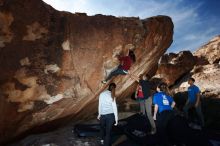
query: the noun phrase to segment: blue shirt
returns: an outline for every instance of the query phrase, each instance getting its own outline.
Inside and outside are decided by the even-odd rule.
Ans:
[[[188,87],[188,98],[190,103],[195,103],[197,99],[197,94],[200,93],[200,89],[195,85]]]
[[[171,106],[173,102],[173,98],[165,93],[164,92],[161,92],[154,94],[153,99],[153,103],[157,105],[158,105],[159,111],[160,114],[162,111],[168,110],[172,110],[172,107]]]

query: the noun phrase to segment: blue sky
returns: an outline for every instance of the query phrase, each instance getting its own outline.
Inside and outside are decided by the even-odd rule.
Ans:
[[[220,0],[43,0],[47,3],[54,7],[55,9],[63,11],[68,11],[73,13],[78,12],[84,12],[88,15],[102,14],[107,15],[121,16],[125,16],[129,17],[132,16],[139,17],[142,19],[158,15],[166,15],[171,17],[174,23],[174,39],[173,43],[167,52],[178,52],[182,50],[189,50],[193,51],[201,46],[206,43],[215,36],[220,34]]]

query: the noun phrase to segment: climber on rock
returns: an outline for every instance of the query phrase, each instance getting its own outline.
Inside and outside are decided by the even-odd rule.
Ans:
[[[103,84],[105,84],[114,76],[121,75],[125,75],[129,74],[129,70],[132,65],[136,60],[136,58],[134,52],[135,51],[129,50],[128,54],[129,55],[125,56],[118,55],[118,58],[120,62],[120,64],[117,69],[113,70],[108,76],[105,80],[102,81]]]

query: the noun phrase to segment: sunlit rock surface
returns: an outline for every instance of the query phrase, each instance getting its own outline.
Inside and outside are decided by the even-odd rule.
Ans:
[[[155,77],[163,78],[165,82],[169,85],[174,85],[176,81],[192,70],[196,62],[195,63],[195,58],[190,51],[184,51],[177,54],[174,53],[166,54],[165,55],[161,57],[161,59],[159,63],[158,69]]]
[[[0,4],[0,68],[1,72],[0,79],[0,111],[1,115],[0,120],[0,142],[7,141],[34,127],[45,124],[57,126],[61,124],[65,124],[72,120],[76,122],[87,118],[97,112],[97,95],[107,87],[100,84],[101,80],[114,68],[118,65],[116,55],[122,52],[126,52],[130,49],[134,50],[137,58],[136,62],[132,67],[130,71],[136,75],[149,72],[154,72],[159,59],[166,51],[172,42],[173,30],[173,24],[170,18],[165,16],[158,16],[142,20],[138,18],[131,18],[97,15],[91,16],[81,13],[72,14],[67,12],[60,12],[55,10],[51,7],[40,0],[3,0]],[[117,92],[118,100],[121,101],[135,90],[135,82],[127,76],[120,76],[114,79],[117,84]]]
[[[215,37],[206,44],[197,50],[194,54],[194,55],[200,57],[198,58],[202,58],[208,60],[208,61],[210,64],[219,63],[220,59],[220,36],[217,36]]]
[[[180,102],[187,99],[187,93],[185,92],[189,86],[187,82],[187,81],[189,77],[193,77],[195,79],[195,83],[200,89],[202,93],[202,108],[205,118],[206,128],[209,128],[219,132],[220,128],[220,115],[215,113],[220,113],[220,107],[219,109],[220,103],[220,68],[219,59],[220,55],[218,53],[220,45],[219,40],[219,36],[218,36],[213,39],[207,44],[200,48],[194,53],[194,57],[196,61],[196,64],[191,71],[179,79],[177,83],[173,86],[173,91],[178,94],[176,94],[175,97],[178,101],[176,101],[182,103]]]

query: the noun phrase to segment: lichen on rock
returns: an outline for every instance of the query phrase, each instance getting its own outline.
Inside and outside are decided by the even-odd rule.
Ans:
[[[11,25],[14,19],[11,13],[3,12],[0,11],[0,48],[3,47],[5,47],[5,43],[10,43],[13,37],[13,34],[11,29]]]
[[[23,37],[23,40],[30,41],[34,41],[41,38],[46,34],[48,33],[48,30],[44,27],[39,24],[39,22],[33,22],[35,23],[26,26],[27,30],[27,34]]]

